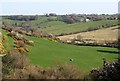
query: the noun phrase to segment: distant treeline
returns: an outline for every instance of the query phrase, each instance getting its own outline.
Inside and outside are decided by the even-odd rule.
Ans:
[[[37,16],[26,16],[20,15],[16,15],[14,16],[9,16],[8,19],[12,20],[16,20],[25,21],[36,20],[37,18]]]
[[[118,18],[118,14],[109,15],[107,14],[100,14],[102,15],[94,14],[70,14],[62,15],[58,15],[54,13],[49,13],[51,14],[39,15],[18,15],[6,16],[7,19],[13,20],[26,21],[36,20],[39,18],[37,17],[43,16],[41,17],[46,17],[47,19],[47,21],[62,21],[68,24],[70,24],[80,22],[96,21],[103,20],[117,20]],[[54,17],[56,18],[53,18]]]

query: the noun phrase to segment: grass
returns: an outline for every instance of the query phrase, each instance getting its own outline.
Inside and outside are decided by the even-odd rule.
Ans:
[[[50,21],[46,20],[50,17],[40,16],[39,16],[37,20],[29,21],[27,21],[29,23],[31,23],[32,27],[36,28],[41,27],[39,29],[40,31],[44,31],[50,33],[57,34],[66,33],[70,33],[79,31],[88,29],[90,27],[97,27],[107,24],[114,24],[119,22],[116,20],[108,20],[94,21],[89,22],[85,23],[78,22],[78,23],[71,24],[67,24],[61,21]],[[16,24],[20,25],[22,23],[26,22],[26,21],[20,21],[5,19],[2,20],[10,24],[18,23]],[[55,19],[57,18],[52,18]]]
[[[28,54],[29,58],[30,58],[30,62],[35,65],[39,65],[43,67],[51,67],[62,64],[72,64],[78,66],[80,69],[81,70],[86,72],[91,70],[94,67],[98,67],[102,66],[102,58],[107,58],[111,63],[116,57],[117,59],[118,55],[119,54],[113,53],[119,51],[115,48],[101,47],[81,46],[77,46],[65,44],[60,43],[56,43],[48,40],[44,38],[27,37],[29,39],[34,41],[35,42],[35,46],[34,47],[28,46],[30,51]],[[41,23],[42,22],[48,20],[44,17],[39,17],[39,19],[34,21],[30,21],[33,25],[33,27],[37,27],[36,23],[39,26],[47,26],[39,29],[41,30],[50,33],[58,34],[63,33],[67,33],[74,32],[78,31],[85,30],[90,27],[97,27],[106,24],[113,23],[117,23],[117,20],[106,20],[98,21],[83,23],[67,24],[63,22],[59,21],[53,21]],[[9,37],[8,38],[4,43],[4,44],[9,51],[10,47],[13,47],[13,39]],[[7,22],[11,23],[18,22],[19,24],[26,21],[22,21],[4,20]],[[71,62],[69,60],[71,58],[75,60]],[[102,52],[98,51],[96,50],[103,50]],[[6,33],[4,30],[3,33]],[[105,52],[106,51],[108,52]]]
[[[114,53],[118,51],[116,48],[100,47],[83,46],[78,46],[66,44],[61,43],[57,42],[53,42],[48,40],[44,38],[38,38],[25,36],[30,40],[33,40],[35,42],[35,46],[31,47],[33,46],[28,46],[28,47],[30,51],[28,53],[28,57],[30,58],[30,62],[35,65],[38,65],[44,67],[53,67],[57,65],[66,64],[70,64],[78,66],[82,71],[86,72],[90,71],[93,67],[98,67],[102,66],[102,58],[106,58],[111,62],[116,58],[118,57],[118,54]],[[13,47],[13,40],[12,38],[8,36],[6,40],[4,42],[5,47],[6,45],[7,50],[11,50],[9,49]],[[7,34],[8,33],[4,30],[3,29],[3,34]],[[74,61],[70,62],[70,58],[74,59]],[[102,50],[101,52],[97,50]]]
[[[3,43],[3,44],[6,50],[9,51],[13,48],[14,41],[13,38],[12,38],[9,36],[7,36],[7,31],[6,30],[2,30],[2,34],[8,37],[6,39]]]
[[[41,38],[29,37],[27,37],[35,42],[35,46],[33,47],[29,47],[30,51],[28,54],[29,58],[30,58],[30,62],[33,64],[42,66],[43,67],[50,67],[62,64],[70,64],[77,65],[80,69],[81,70],[86,72],[91,70],[93,67],[97,67],[102,66],[102,58],[106,58],[111,62],[116,58],[119,56],[113,52],[115,51],[115,52],[119,51],[115,48],[101,47],[82,46],[78,46],[70,45],[66,44],[58,43],[53,42],[46,39]],[[99,52],[96,50],[104,50],[109,52]],[[71,58],[75,60],[71,62],[69,60]],[[112,51],[113,53],[110,52]]]
[[[79,37],[78,38],[78,39],[82,38],[83,39],[89,39],[97,41],[104,43],[106,41],[112,41],[110,42],[115,41],[119,40],[118,39],[118,33],[119,29],[118,31],[118,26],[113,26],[115,27],[106,28],[93,31],[85,32],[74,34],[61,36],[57,37],[60,38],[62,40],[70,40],[70,38],[74,38],[73,39],[77,36],[81,36]]]
[[[90,27],[98,27],[106,24],[110,24],[117,23],[117,20],[102,20],[100,21],[93,21],[85,23],[78,23],[72,24],[68,24],[58,21],[54,21],[43,23],[45,24],[51,26],[46,28],[40,29],[40,30],[55,34],[68,33],[79,31],[88,29]]]

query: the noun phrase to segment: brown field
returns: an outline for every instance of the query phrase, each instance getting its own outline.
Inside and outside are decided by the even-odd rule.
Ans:
[[[74,39],[80,39],[80,38],[84,39],[88,39],[96,41],[111,41],[111,42],[119,40],[118,39],[118,26],[113,27],[107,28],[106,28],[93,31],[79,33],[77,34],[68,35],[62,36],[57,37],[61,39],[59,40],[65,40],[63,41]]]

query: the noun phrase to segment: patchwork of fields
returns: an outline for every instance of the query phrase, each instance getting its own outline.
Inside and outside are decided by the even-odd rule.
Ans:
[[[118,56],[118,49],[116,48],[102,47],[94,46],[96,47],[88,46],[77,46],[73,45],[65,44],[62,43],[49,41],[48,39],[44,38],[38,38],[30,36],[26,36],[27,39],[34,41],[35,45],[36,46],[27,46],[29,49],[28,55],[32,64],[37,65],[44,67],[51,67],[62,64],[71,64],[75,65],[79,67],[81,71],[86,72],[90,71],[93,68],[99,67],[103,65],[102,59],[104,58],[109,59],[107,60],[111,62],[117,58]],[[44,31],[50,33],[56,34],[67,33],[75,32],[88,29],[90,27],[98,27],[107,24],[112,23],[110,24],[117,23],[117,20],[101,20],[103,21],[98,21],[83,23],[67,24],[63,22],[59,21],[52,21],[40,24],[47,27],[39,28],[40,31]],[[114,39],[116,40],[117,35],[116,31],[117,33],[116,29],[112,28],[107,28],[109,29],[104,29],[88,32],[81,33],[79,34],[85,38],[90,38],[95,37],[93,38],[97,40],[101,39],[102,36],[103,38],[104,39],[109,39],[110,36],[110,39]],[[13,47],[13,40],[11,37],[7,36],[7,40],[4,43],[4,45],[8,51],[9,50]],[[76,33],[75,35],[72,35],[60,37],[60,39],[67,39],[70,37],[75,37]],[[34,21],[31,21],[31,23],[36,23],[38,24],[42,22],[38,20]],[[10,23],[15,22],[12,20],[8,20],[6,21]],[[2,32],[7,35],[7,32],[5,31]],[[73,59],[73,61],[70,61],[70,59]],[[22,23],[20,20],[19,23]],[[108,31],[111,30],[112,30],[113,29],[113,31]],[[114,32],[116,33],[113,33]]]
[[[34,28],[38,28],[38,30],[43,31],[48,33],[57,34],[58,35],[62,33],[70,33],[77,32],[88,29],[89,28],[93,28],[108,24],[116,24],[119,22],[116,20],[107,20],[95,21],[85,22],[87,23],[80,22],[72,24],[68,24],[64,22],[60,21],[51,21],[47,22],[46,23],[47,19],[46,17],[40,17],[36,20],[32,21],[27,21],[28,22],[26,23],[31,23],[32,27]],[[19,26],[21,23],[27,22],[25,21],[18,21],[5,19],[5,20],[2,21],[5,22],[6,22],[10,24],[18,23]]]
[[[48,23],[44,23],[47,25],[50,25],[52,27],[49,27],[41,29],[42,31],[46,31],[46,32],[55,34],[68,33],[77,32],[88,29],[89,28],[93,28],[97,27],[111,23],[111,24],[115,23],[114,24],[119,22],[116,20],[102,20],[100,21],[94,21],[83,23],[68,24],[62,23],[64,22],[52,21]]]

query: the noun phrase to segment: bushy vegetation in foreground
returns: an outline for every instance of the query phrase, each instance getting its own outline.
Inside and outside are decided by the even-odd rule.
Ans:
[[[103,64],[103,68],[99,69],[101,68],[93,69],[90,74],[92,80],[95,81],[119,81],[120,79],[120,57],[116,62],[110,63],[105,63]]]
[[[27,53],[22,53],[15,49],[10,51],[3,59],[3,74],[4,72],[3,78],[20,79],[20,78],[25,79],[78,79],[82,77],[83,79],[84,72],[90,73],[89,72],[92,68],[97,67],[102,65],[102,59],[105,58],[107,58],[111,63],[113,60],[113,59],[117,58],[118,54],[118,50],[115,48],[98,47],[82,46],[75,46],[61,43],[57,42],[49,41],[48,39],[44,38],[38,38],[29,36],[25,37],[27,38],[34,41],[35,43],[35,45],[33,47],[29,46],[27,47],[31,50]],[[79,68],[74,67],[73,65],[75,65],[79,67]],[[30,65],[29,61],[33,64],[35,65]],[[38,67],[40,66],[44,67],[42,68]],[[46,69],[45,67],[51,67]],[[30,61],[28,58],[29,55]],[[62,63],[64,65],[61,65]],[[59,66],[56,65],[60,65],[61,66]],[[52,67],[53,65],[54,67]],[[38,66],[35,66],[36,65]]]
[[[22,54],[17,50],[13,49],[15,50],[11,50],[5,57],[4,56],[2,60],[3,62],[3,79],[27,79],[25,80],[34,79],[80,79],[83,75],[84,74],[80,72],[79,68],[76,67],[72,65],[60,65],[55,67],[49,68],[43,68],[39,66],[31,65],[29,62],[29,60],[26,54]]]
[[[29,81],[33,80],[44,79],[71,79],[69,80],[74,79],[82,79],[86,81],[115,81],[113,80],[119,81],[120,73],[120,60],[117,60],[117,61],[113,63],[109,63],[105,62],[103,64],[103,68],[100,68],[91,70],[91,71],[90,75],[87,75],[80,71],[80,69],[75,66],[69,64],[61,65],[55,67],[49,68],[43,68],[39,66],[31,65],[29,62],[29,60],[26,54],[22,54],[18,51],[14,49],[15,50],[11,50],[5,57],[4,56],[2,60],[3,62],[3,79],[25,79]]]

